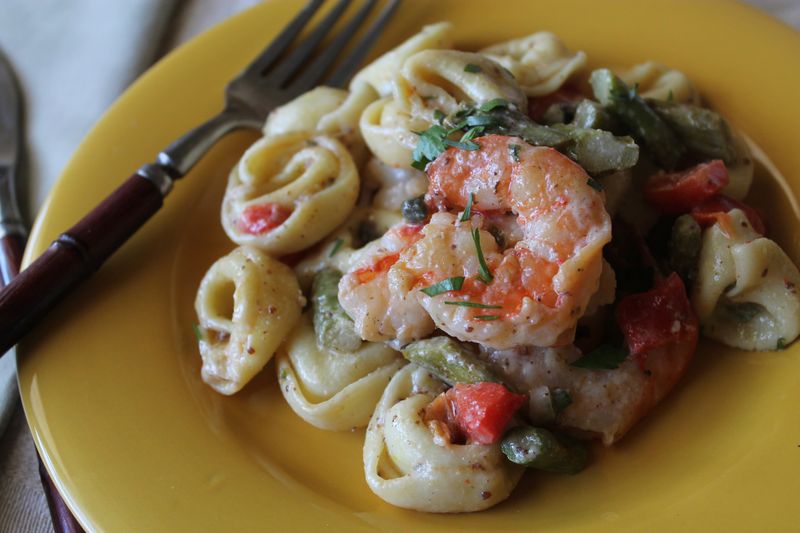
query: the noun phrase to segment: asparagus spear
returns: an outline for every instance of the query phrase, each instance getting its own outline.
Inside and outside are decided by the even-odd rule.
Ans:
[[[353,352],[361,346],[362,340],[355,330],[353,322],[340,305],[338,299],[338,283],[342,276],[341,272],[332,268],[327,268],[320,271],[315,275],[312,286],[312,297],[313,323],[318,345],[321,349],[330,349],[341,352]]]
[[[584,99],[578,105],[575,110],[573,119],[571,123],[574,127],[583,128],[601,129],[608,131],[613,131],[617,128],[615,122],[609,113],[598,103],[588,99]]]
[[[553,433],[545,429],[528,426],[519,426],[509,431],[503,438],[501,442],[501,450],[510,461],[531,468],[560,473],[574,474],[584,469],[587,462],[588,454],[584,445],[579,441],[565,437],[558,437]]]
[[[630,90],[622,80],[607,69],[597,69],[590,75],[590,82],[597,100],[627,127],[631,130],[633,137],[642,143],[653,155],[658,164],[667,169],[673,169],[684,155],[685,149],[673,131],[646,102],[634,92]]]
[[[558,149],[580,164],[587,172],[592,173],[621,170],[633,167],[638,160],[638,147],[631,137],[617,137],[607,131],[580,127],[572,124],[564,125],[544,126],[536,123],[520,112],[510,108],[497,108],[489,112],[477,111],[467,118],[467,123],[474,122],[484,124],[485,133],[496,133],[520,137],[532,145],[553,147]]]
[[[486,363],[481,360],[464,345],[449,337],[441,336],[412,342],[400,351],[406,359],[424,368],[449,385],[460,383],[468,384],[483,382],[501,382],[493,374]]]
[[[671,127],[689,150],[706,159],[721,159],[728,165],[733,165],[739,160],[732,134],[728,125],[720,115],[708,109],[692,105],[652,100],[648,100],[649,104],[663,121]]]

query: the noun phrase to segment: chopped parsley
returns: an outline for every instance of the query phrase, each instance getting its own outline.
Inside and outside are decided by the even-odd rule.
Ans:
[[[470,73],[479,73],[483,70],[482,69],[479,65],[469,63],[464,67],[464,71]]]
[[[512,159],[516,162],[520,161],[519,155],[520,145],[516,144],[510,144],[508,145],[511,155]]]
[[[465,279],[463,276],[458,276],[449,278],[437,283],[421,289],[420,290],[425,294],[432,297],[447,292],[460,290]]]
[[[192,326],[196,339],[198,342],[203,340],[203,335],[202,331],[197,323],[193,323]]]
[[[488,321],[498,320],[501,317],[498,315],[481,315],[473,317],[477,320]]]
[[[344,242],[345,241],[341,238],[337,238],[334,242],[328,257],[333,257],[340,249]]]
[[[493,277],[486,263],[480,242],[480,236],[479,229],[476,228],[472,230],[472,235],[476,250],[477,255],[479,262],[479,278],[485,283],[490,283],[493,281]]]
[[[603,185],[592,177],[588,177],[587,184],[595,190],[601,193],[604,189]]]
[[[484,103],[479,106],[478,109],[483,112],[488,112],[493,110],[496,108],[508,108],[510,104],[507,100],[500,98],[495,98]]]
[[[787,346],[787,344],[785,338],[781,337],[777,340],[776,346],[776,350],[784,350]]]
[[[472,141],[470,136],[466,134],[463,136],[461,141],[455,141],[447,138],[452,134],[460,129],[464,126],[462,124],[448,130],[441,125],[435,125],[422,132],[417,132],[420,137],[419,141],[412,154],[412,167],[424,171],[427,164],[437,158],[440,154],[446,150],[448,146],[470,151],[478,150],[481,147],[476,143]]]
[[[288,370],[287,372],[286,368],[281,368],[279,376],[279,380],[285,380],[288,376]]]
[[[501,309],[503,306],[495,305],[481,304],[481,303],[466,301],[446,301],[445,304],[448,305],[476,308],[487,309]]]
[[[444,144],[448,146],[457,148],[462,150],[473,151],[478,150],[481,146],[471,140],[463,141],[455,141],[448,139],[444,139]]]
[[[580,368],[591,369],[603,369],[610,370],[617,369],[628,356],[627,351],[621,348],[603,344],[570,364],[571,366]]]
[[[444,141],[449,132],[439,125],[435,125],[423,132],[419,133],[420,137],[419,141],[412,154],[412,167],[425,171],[426,164],[436,159],[440,154],[446,150],[446,146]]]
[[[474,194],[470,192],[468,199],[465,209],[460,218],[460,222],[466,222],[470,219],[471,215],[471,211],[474,200]]]
[[[446,117],[446,116],[441,110],[437,109],[436,109],[433,114],[434,119],[441,125]]]

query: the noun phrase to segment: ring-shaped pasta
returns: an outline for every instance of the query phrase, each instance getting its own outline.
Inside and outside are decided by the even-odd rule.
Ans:
[[[548,32],[539,32],[529,36],[497,44],[483,49],[479,52],[495,61],[510,71],[527,95],[533,97],[540,97],[554,92],[573,77],[585,66],[587,61],[586,55],[583,51],[573,52],[568,49],[555,34]]]
[[[351,91],[322,86],[316,88],[275,109],[270,114],[263,128],[264,135],[268,137],[294,132],[306,132],[327,135],[337,138],[345,145],[359,164],[366,158],[365,146],[358,127],[359,119],[364,109],[379,96],[368,83],[353,84]]]
[[[619,73],[619,77],[630,87],[636,86],[640,96],[657,100],[696,104],[700,101],[698,92],[690,80],[684,73],[652,61],[639,64]]]
[[[412,117],[406,110],[402,109],[398,102],[389,96],[378,100],[370,104],[361,115],[359,124],[361,133],[369,149],[379,160],[388,165],[404,168],[411,168],[412,156],[413,151],[419,141],[419,135],[413,133],[426,130],[431,125],[428,121],[421,118]]]
[[[316,243],[347,218],[356,203],[359,187],[359,178],[355,163],[345,147],[337,140],[328,136],[311,136],[303,131],[262,138],[247,150],[231,174],[222,206],[222,225],[230,239],[241,245],[253,245],[272,254],[281,255],[299,251]]]
[[[415,54],[407,59],[395,81],[395,97],[401,108],[415,118],[424,120],[430,124],[434,124],[436,111],[449,115],[455,113],[463,103],[481,104],[496,99],[504,99],[514,104],[522,112],[527,112],[527,97],[515,80],[513,75],[500,65],[483,55],[455,50],[425,50]]]
[[[351,88],[360,83],[365,82],[369,84],[378,92],[381,97],[387,97],[393,93],[394,79],[406,59],[417,52],[428,49],[445,49],[453,47],[453,25],[448,22],[442,22],[424,26],[421,31],[381,56],[356,74],[351,83]]]
[[[698,267],[698,274],[692,296],[692,301],[705,335],[732,347],[749,350],[772,350],[791,342],[800,335],[800,295],[796,292],[800,282],[800,271],[776,243],[761,236],[751,228],[743,211],[736,209],[729,212],[730,222],[723,227],[718,223],[704,232]]]
[[[341,353],[326,349],[317,344],[309,313],[300,321],[276,356],[276,370],[283,395],[290,407],[302,418],[310,424],[321,429],[340,431],[362,427],[367,424],[382,393],[391,378],[405,363],[399,353],[382,343],[363,343],[359,349],[351,353]]]
[[[500,450],[499,443],[493,445],[444,443],[436,438],[423,419],[425,407],[446,388],[441,382],[414,364],[410,364],[396,373],[388,385],[371,419],[366,433],[363,456],[367,483],[373,492],[382,499],[396,506],[428,512],[467,512],[485,509],[505,500],[521,478],[522,468],[508,461]]]
[[[305,302],[294,274],[288,267],[253,247],[239,247],[213,264],[202,280],[196,298],[195,305],[200,331],[199,348],[203,363],[201,372],[203,380],[220,393],[229,395],[238,391],[265,366],[298,319]]]

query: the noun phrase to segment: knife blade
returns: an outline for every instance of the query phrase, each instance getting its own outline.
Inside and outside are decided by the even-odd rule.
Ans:
[[[19,272],[19,264],[27,234],[18,203],[16,191],[17,167],[20,151],[21,115],[21,99],[11,67],[4,54],[0,53],[0,282],[0,287],[6,285]]]

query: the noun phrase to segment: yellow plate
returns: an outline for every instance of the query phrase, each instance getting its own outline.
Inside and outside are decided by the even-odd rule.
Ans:
[[[29,423],[48,468],[81,522],[91,529],[151,531],[357,530],[375,527],[408,531],[461,530],[794,530],[800,518],[800,349],[768,353],[743,353],[705,343],[685,379],[673,395],[615,448],[595,451],[591,468],[573,477],[530,473],[508,501],[489,511],[471,515],[429,515],[392,508],[373,496],[364,483],[361,462],[362,432],[326,433],[306,425],[289,410],[278,390],[270,367],[240,395],[224,399],[202,384],[192,327],[194,291],[207,267],[230,247],[218,225],[219,205],[228,171],[255,135],[238,133],[225,140],[175,189],[156,218],[26,340],[20,350],[20,387]],[[797,262],[800,252],[796,198],[800,183],[800,153],[796,137],[800,118],[800,35],[748,7],[728,2],[608,0],[603,2],[559,0],[490,2],[443,0],[435,2],[406,2],[379,45],[384,50],[429,22],[448,19],[457,24],[459,46],[470,48],[543,29],[556,31],[571,48],[586,50],[593,65],[628,65],[651,58],[686,72],[713,105],[763,147],[787,181],[760,164],[753,202],[768,211],[775,237]],[[217,27],[160,62],[126,92],[86,138],[57,184],[34,229],[25,260],[30,261],[57,235],[176,136],[218,110],[224,85],[288,20],[301,2],[276,1],[257,7]]]

